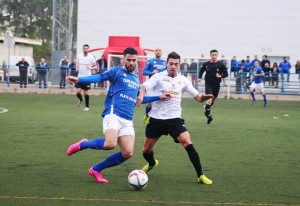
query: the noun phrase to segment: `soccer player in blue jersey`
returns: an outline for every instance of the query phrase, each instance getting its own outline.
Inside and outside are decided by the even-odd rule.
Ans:
[[[261,67],[259,66],[260,64],[258,60],[257,60],[255,61],[254,61],[253,76],[254,76],[252,84],[250,86],[250,92],[252,99],[252,104],[253,106],[256,102],[255,93],[256,90],[262,94],[264,101],[264,107],[266,107],[268,103],[264,89],[264,83],[263,85],[264,79],[264,73]]]
[[[109,183],[103,176],[102,171],[107,168],[118,165],[132,157],[134,149],[135,133],[133,126],[133,120],[134,108],[137,103],[140,104],[141,102],[137,101],[137,97],[140,85],[138,77],[134,72],[137,62],[137,51],[131,47],[124,50],[124,66],[114,67],[103,73],[79,78],[71,76],[67,77],[67,81],[71,83],[94,83],[106,81],[110,81],[110,86],[106,97],[104,110],[102,114],[103,118],[103,127],[104,137],[95,138],[94,140],[83,139],[78,142],[73,144],[67,149],[66,153],[68,156],[87,148],[101,150],[112,150],[119,144],[121,151],[110,155],[105,159],[89,169],[89,174],[93,177],[100,183]],[[170,95],[162,95],[160,96],[154,96],[146,98],[143,103],[154,101],[161,99],[166,99],[170,97]]]
[[[155,50],[155,58],[149,59],[147,62],[143,71],[143,75],[148,76],[151,78],[151,76],[155,74],[166,70],[166,61],[162,59],[161,60],[162,52],[162,51],[160,47],[156,47]],[[145,114],[143,122],[146,124],[150,123],[149,122],[149,118],[148,113],[150,112],[151,108],[151,103],[150,103],[146,105],[145,110]],[[148,95],[151,95],[151,91],[148,91]]]

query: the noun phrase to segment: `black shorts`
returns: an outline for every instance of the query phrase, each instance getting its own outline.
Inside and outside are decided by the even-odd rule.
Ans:
[[[90,90],[90,83],[79,83],[75,84],[76,89],[77,88],[80,88],[84,90]]]
[[[169,135],[173,138],[176,143],[179,143],[177,139],[180,134],[186,131],[187,131],[187,129],[184,123],[184,119],[179,118],[163,120],[150,117],[149,124],[147,124],[145,133],[147,138],[159,138],[163,135]]]
[[[220,84],[210,84],[206,83],[205,86],[205,94],[212,94],[216,99],[219,93],[220,88]]]

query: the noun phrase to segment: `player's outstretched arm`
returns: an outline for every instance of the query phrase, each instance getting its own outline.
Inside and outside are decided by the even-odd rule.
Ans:
[[[194,99],[199,102],[203,102],[208,100],[211,99],[213,100],[214,98],[215,97],[211,94],[201,94],[199,93]]]
[[[73,76],[67,76],[66,79],[66,81],[70,83],[75,84],[78,82],[78,78]]]

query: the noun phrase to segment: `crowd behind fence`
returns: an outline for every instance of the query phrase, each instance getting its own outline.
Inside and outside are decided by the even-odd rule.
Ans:
[[[265,74],[264,85],[267,93],[278,94],[300,94],[300,74],[296,73],[285,74],[278,72],[270,72]],[[229,76],[221,82],[221,88],[220,92],[226,93],[227,92],[240,94],[244,94],[249,93],[249,87],[253,79],[253,76],[251,72],[235,71],[231,71],[230,64],[230,59],[220,59],[226,66],[229,72]],[[199,91],[204,92],[204,82],[198,82],[199,74],[201,66],[205,62],[209,59],[186,58],[182,58],[180,73],[188,78],[192,82],[193,86],[199,90]],[[65,71],[61,71],[61,66],[48,66],[47,76],[48,86],[53,88],[58,87],[61,81],[62,72],[65,72],[65,76],[71,75],[76,76],[77,74],[74,67],[66,69]],[[7,84],[18,84],[18,78],[10,76],[12,78],[8,79],[8,69],[3,67],[0,71],[0,80],[2,85]],[[30,66],[30,71],[28,74],[28,84],[37,85],[39,80],[39,75],[37,71],[35,66]],[[109,62],[108,67],[116,66],[122,64],[121,58],[117,55],[110,58]],[[141,61],[145,62],[149,57],[140,57]],[[138,68],[134,71],[138,73],[142,71],[142,68]],[[93,88],[97,88],[100,86],[95,84]],[[11,65],[11,68],[15,67],[15,65]]]

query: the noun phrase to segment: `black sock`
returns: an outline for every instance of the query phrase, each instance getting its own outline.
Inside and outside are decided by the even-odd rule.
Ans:
[[[203,173],[202,172],[201,162],[200,164],[200,158],[197,152],[191,143],[190,145],[189,145],[185,148],[194,167],[199,178]]]
[[[210,114],[211,110],[211,105],[205,105],[205,115],[207,118]]]
[[[155,164],[154,154],[152,150],[150,153],[143,153],[143,156],[145,160],[149,163],[149,166],[153,167]]]
[[[89,107],[89,95],[85,95],[85,101],[86,107]]]
[[[83,100],[81,93],[77,93],[76,95],[80,101],[81,103]]]

